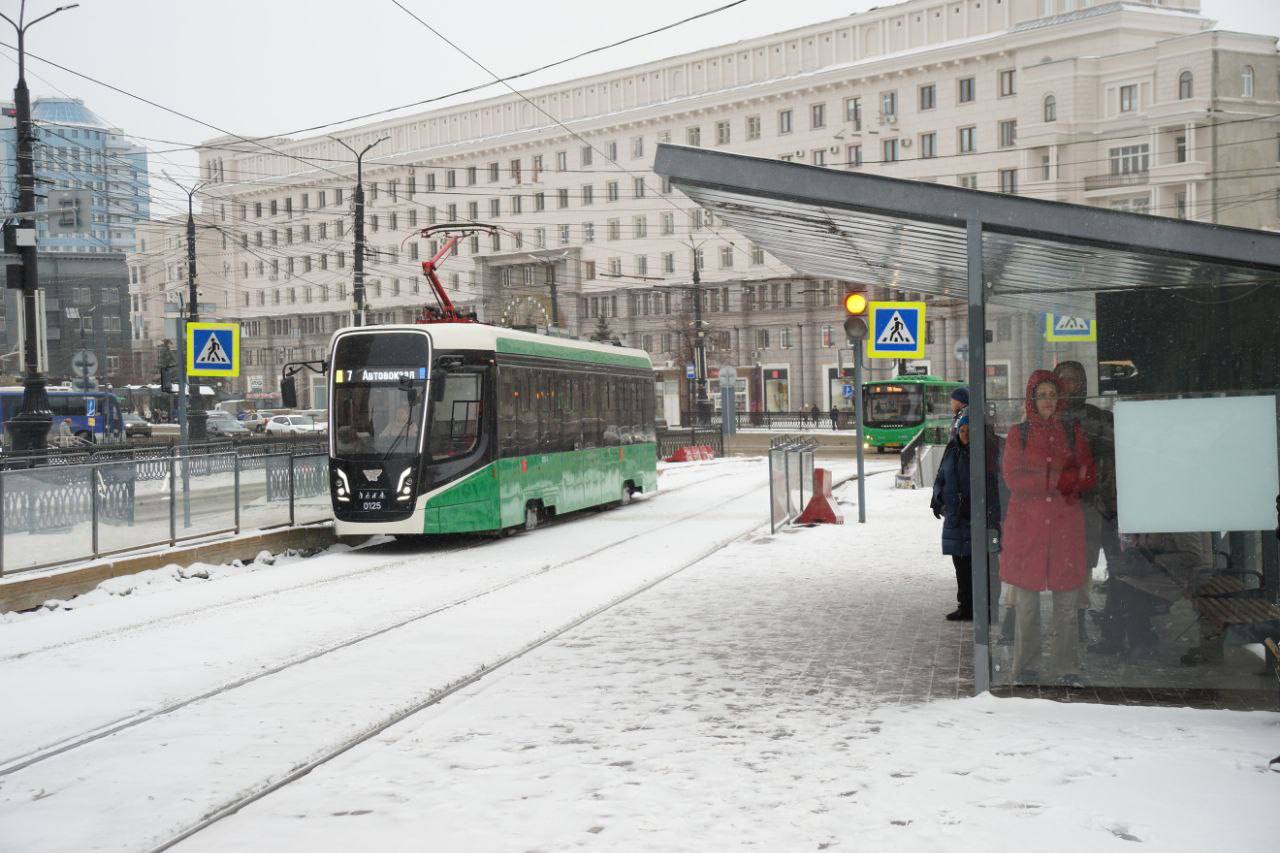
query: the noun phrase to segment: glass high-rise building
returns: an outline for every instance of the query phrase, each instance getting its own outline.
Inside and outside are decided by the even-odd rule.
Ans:
[[[149,218],[150,206],[146,151],[117,128],[112,127],[87,108],[81,100],[69,98],[41,98],[34,101],[31,113],[36,124],[34,152],[36,180],[37,210],[49,210],[47,215],[37,216],[37,241],[42,252],[69,253],[126,253],[135,250],[135,225]],[[0,117],[0,150],[3,154],[0,172],[0,191],[7,211],[17,210],[16,155],[16,126],[13,104],[6,104]]]

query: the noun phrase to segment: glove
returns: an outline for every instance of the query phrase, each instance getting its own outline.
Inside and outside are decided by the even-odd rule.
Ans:
[[[935,500],[931,502],[930,507],[935,519],[941,519],[943,516],[942,509],[942,505],[939,501]]]
[[[1079,474],[1078,469],[1074,468],[1063,469],[1058,479],[1057,490],[1069,501],[1076,495],[1079,478]]]

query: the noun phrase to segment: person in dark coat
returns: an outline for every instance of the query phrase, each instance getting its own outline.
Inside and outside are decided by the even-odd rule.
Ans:
[[[1016,619],[1014,677],[1023,683],[1038,683],[1041,651],[1040,594],[1048,590],[1052,595],[1053,617],[1050,663],[1050,674],[1066,684],[1080,683],[1079,644],[1076,615],[1080,587],[1087,582],[1084,515],[1079,496],[1095,487],[1096,471],[1088,441],[1080,424],[1064,421],[1065,396],[1062,381],[1048,370],[1036,370],[1027,380],[1024,421],[1009,430],[1003,453],[1002,468],[1010,493],[1002,541],[1001,580],[1013,587]]]
[[[954,389],[950,395],[950,406],[953,416],[953,421],[949,436],[949,440],[954,440],[958,429],[959,418],[969,405],[969,395],[967,387],[962,386]]]
[[[835,432],[838,428],[839,409],[833,404],[829,413],[832,425],[832,430]]]
[[[957,609],[944,617],[949,621],[972,621],[973,615],[971,534],[970,529],[969,427],[967,412],[962,411],[956,419],[957,426],[956,437],[947,445],[934,482],[931,508],[935,517],[943,519],[942,538],[942,553],[952,557],[957,585]]]

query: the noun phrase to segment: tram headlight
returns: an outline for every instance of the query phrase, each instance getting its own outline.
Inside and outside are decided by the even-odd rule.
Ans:
[[[349,481],[344,471],[339,468],[333,468],[336,475],[334,486],[334,495],[336,499],[341,502],[350,502],[351,496]]]
[[[413,477],[412,479],[413,468],[409,467],[403,471],[398,480],[396,491],[396,500],[402,502],[410,500],[413,495]]]

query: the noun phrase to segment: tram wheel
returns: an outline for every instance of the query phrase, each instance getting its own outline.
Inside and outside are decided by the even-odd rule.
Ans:
[[[538,526],[540,519],[540,509],[536,503],[530,502],[526,507],[524,526],[524,531],[532,531]]]

